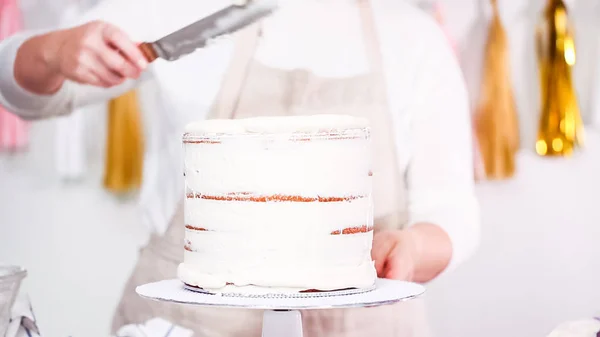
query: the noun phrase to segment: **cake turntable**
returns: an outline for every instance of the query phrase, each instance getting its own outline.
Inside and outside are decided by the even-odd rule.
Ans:
[[[276,337],[280,336],[297,337],[303,337],[301,314],[299,310],[309,310],[343,308],[367,307],[389,305],[416,298],[425,293],[425,287],[414,283],[382,279],[376,281],[375,287],[356,291],[347,290],[336,292],[319,292],[288,295],[284,294],[270,294],[246,296],[239,294],[229,294],[211,293],[187,287],[178,279],[173,279],[143,285],[136,288],[136,292],[142,297],[153,300],[190,305],[209,307],[254,309],[255,310],[264,310],[262,337]]]

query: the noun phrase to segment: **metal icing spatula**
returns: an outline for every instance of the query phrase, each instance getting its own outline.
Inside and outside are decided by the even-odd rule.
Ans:
[[[152,62],[158,58],[160,58],[170,61],[176,60],[198,49],[206,46],[208,42],[218,37],[233,33],[260,20],[269,15],[279,7],[277,0],[248,0],[245,4],[241,5],[234,4],[211,15],[170,34],[154,42],[145,42],[139,45],[140,50],[143,52],[148,62]]]

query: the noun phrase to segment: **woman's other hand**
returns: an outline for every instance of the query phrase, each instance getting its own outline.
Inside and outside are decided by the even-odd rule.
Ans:
[[[438,226],[426,223],[420,223],[403,230],[386,230],[378,232],[374,235],[374,239],[372,251],[372,257],[375,262],[378,277],[398,280],[420,282],[428,282],[441,273],[449,264],[452,254],[452,244],[446,232]]]
[[[95,21],[74,28],[57,31],[34,37],[24,42],[18,51],[15,63],[15,78],[20,85],[29,91],[40,94],[51,94],[59,90],[65,80],[71,80],[79,83],[107,88],[121,84],[128,78],[137,79],[148,64],[135,43],[120,29],[108,23]]]
[[[386,230],[375,233],[374,237],[372,253],[372,257],[375,262],[378,277],[383,278],[406,281],[413,281],[415,266],[417,262],[418,254],[415,240],[411,237],[411,233],[405,230]]]

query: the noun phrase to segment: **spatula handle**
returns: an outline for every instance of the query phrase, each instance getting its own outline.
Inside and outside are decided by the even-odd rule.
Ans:
[[[158,55],[155,50],[152,44],[152,43],[145,42],[140,44],[139,44],[138,48],[143,54],[147,61],[150,63],[154,61],[158,58]]]

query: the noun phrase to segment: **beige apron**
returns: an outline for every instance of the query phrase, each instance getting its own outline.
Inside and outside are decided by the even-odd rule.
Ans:
[[[370,4],[366,1],[360,1],[360,11],[364,27],[363,32],[371,67],[370,73],[343,79],[320,78],[305,70],[286,71],[270,68],[256,61],[254,57],[260,31],[258,26],[246,30],[240,34],[234,57],[212,112],[212,118],[240,118],[262,115],[272,116],[287,115],[342,114],[368,118],[371,122],[373,147],[373,165],[375,218],[376,230],[384,228],[400,228],[407,222],[404,174],[399,170],[392,126],[392,118],[388,107],[381,60]],[[177,265],[182,261],[184,229],[183,210],[181,204],[164,237],[153,237],[148,245],[142,251],[138,264],[127,284],[113,322],[113,331],[126,324],[143,322],[154,317],[162,317],[182,326],[193,329],[198,337],[261,336],[262,311],[203,308],[155,302],[140,298],[134,293],[137,285],[176,277]],[[327,336],[336,337],[429,337],[422,298],[389,306],[355,309],[302,311],[304,331],[307,337]]]

